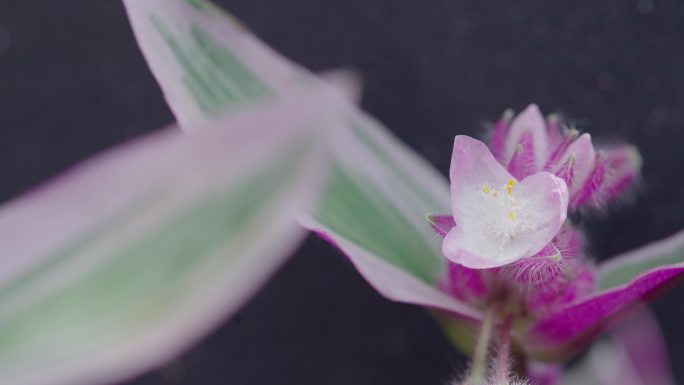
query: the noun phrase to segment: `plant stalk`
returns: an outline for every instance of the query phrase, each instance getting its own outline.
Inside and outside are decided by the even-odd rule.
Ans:
[[[494,307],[492,307],[485,313],[485,318],[479,333],[476,345],[474,350],[472,364],[465,384],[478,384],[485,383],[487,375],[487,359],[489,346],[494,325],[495,311]]]
[[[498,340],[498,347],[494,365],[494,384],[507,384],[512,372],[511,351],[511,336],[510,336],[512,324],[512,318],[508,317],[501,328]]]

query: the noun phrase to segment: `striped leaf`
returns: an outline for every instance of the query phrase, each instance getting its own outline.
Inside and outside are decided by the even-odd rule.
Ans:
[[[189,138],[174,127],[157,132],[94,157],[58,178],[0,208],[0,310],[0,383],[18,385],[111,383],[169,360],[238,308],[269,277],[304,235],[294,218],[304,202],[315,201],[324,169],[317,130],[326,124],[326,98],[314,91],[305,95],[242,112],[214,122]]]
[[[342,124],[332,133],[328,150],[334,157],[333,172],[326,187],[320,206],[311,208],[303,220],[303,224],[341,247],[373,286],[392,299],[442,308],[476,317],[480,316],[476,310],[453,299],[445,302],[442,294],[435,287],[445,274],[445,265],[438,242],[424,219],[427,213],[449,212],[449,195],[447,181],[415,153],[396,139],[380,124],[346,101],[339,100],[338,109]],[[281,57],[254,37],[229,15],[204,0],[124,0],[138,42],[172,109],[182,126],[188,122],[212,120],[220,114],[250,103],[259,104],[266,100],[279,98],[291,84],[321,84],[321,79]],[[426,287],[421,296],[410,295],[412,287]],[[404,279],[387,279],[398,270]]]
[[[280,92],[292,85],[306,80],[303,71],[281,60],[267,47],[261,44],[252,36],[244,32],[243,27],[220,9],[202,0],[124,0],[131,24],[142,51],[151,69],[159,81],[167,101],[173,110],[182,128],[188,130],[195,126],[191,123],[206,121],[206,117],[252,103],[276,98]]]

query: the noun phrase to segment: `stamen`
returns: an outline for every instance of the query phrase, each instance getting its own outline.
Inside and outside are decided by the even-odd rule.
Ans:
[[[515,212],[511,211],[509,214],[510,221],[511,220],[515,220]]]
[[[510,179],[507,187],[507,191],[509,195],[512,195],[513,191],[512,191],[515,184],[515,180],[514,179]]]
[[[486,183],[484,186],[483,184],[482,190],[483,192],[488,194],[491,191],[489,186]]]

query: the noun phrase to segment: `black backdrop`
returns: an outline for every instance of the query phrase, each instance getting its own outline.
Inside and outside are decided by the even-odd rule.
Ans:
[[[266,42],[294,60],[315,71],[343,66],[355,69],[365,78],[363,107],[391,127],[394,132],[446,173],[454,134],[479,135],[483,121],[496,119],[506,107],[518,109],[536,101],[545,112],[560,111],[600,142],[623,140],[638,144],[645,159],[643,186],[633,203],[583,221],[590,234],[590,251],[598,260],[674,233],[684,226],[684,134],[684,3],[676,1],[629,0],[560,2],[527,1],[395,0],[224,0],[218,2],[239,17]],[[129,385],[178,384],[441,384],[464,365],[461,356],[449,347],[427,314],[419,308],[385,301],[360,278],[344,257],[318,239],[310,238],[268,285],[241,312],[168,367],[139,377]],[[113,0],[0,1],[0,198],[4,201],[92,153],[173,121],[172,117],[135,44],[121,4]],[[681,307],[684,286],[680,286],[653,304],[668,340],[677,377],[684,381],[684,312]]]

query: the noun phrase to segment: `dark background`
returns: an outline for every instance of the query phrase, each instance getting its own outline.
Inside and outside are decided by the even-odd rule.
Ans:
[[[599,260],[668,235],[684,227],[684,74],[684,3],[676,1],[631,0],[559,2],[530,1],[390,0],[226,0],[217,2],[235,14],[261,38],[287,56],[315,71],[342,66],[356,69],[366,81],[362,106],[388,125],[399,136],[446,173],[454,134],[479,135],[483,122],[494,120],[509,106],[519,110],[533,101],[546,112],[560,112],[600,142],[628,141],[639,145],[645,159],[643,183],[632,205],[623,205],[585,220],[592,254]],[[133,380],[129,385],[178,384],[393,384],[442,384],[464,365],[462,357],[448,345],[428,315],[420,308],[385,301],[361,279],[344,257],[318,239],[310,238],[268,285],[241,312],[168,367]],[[121,4],[113,0],[64,0],[34,1],[0,0],[0,199],[4,201],[91,154],[172,121],[172,117],[136,46]],[[654,308],[667,336],[677,377],[684,382],[684,312],[681,301],[684,285],[655,302]]]

